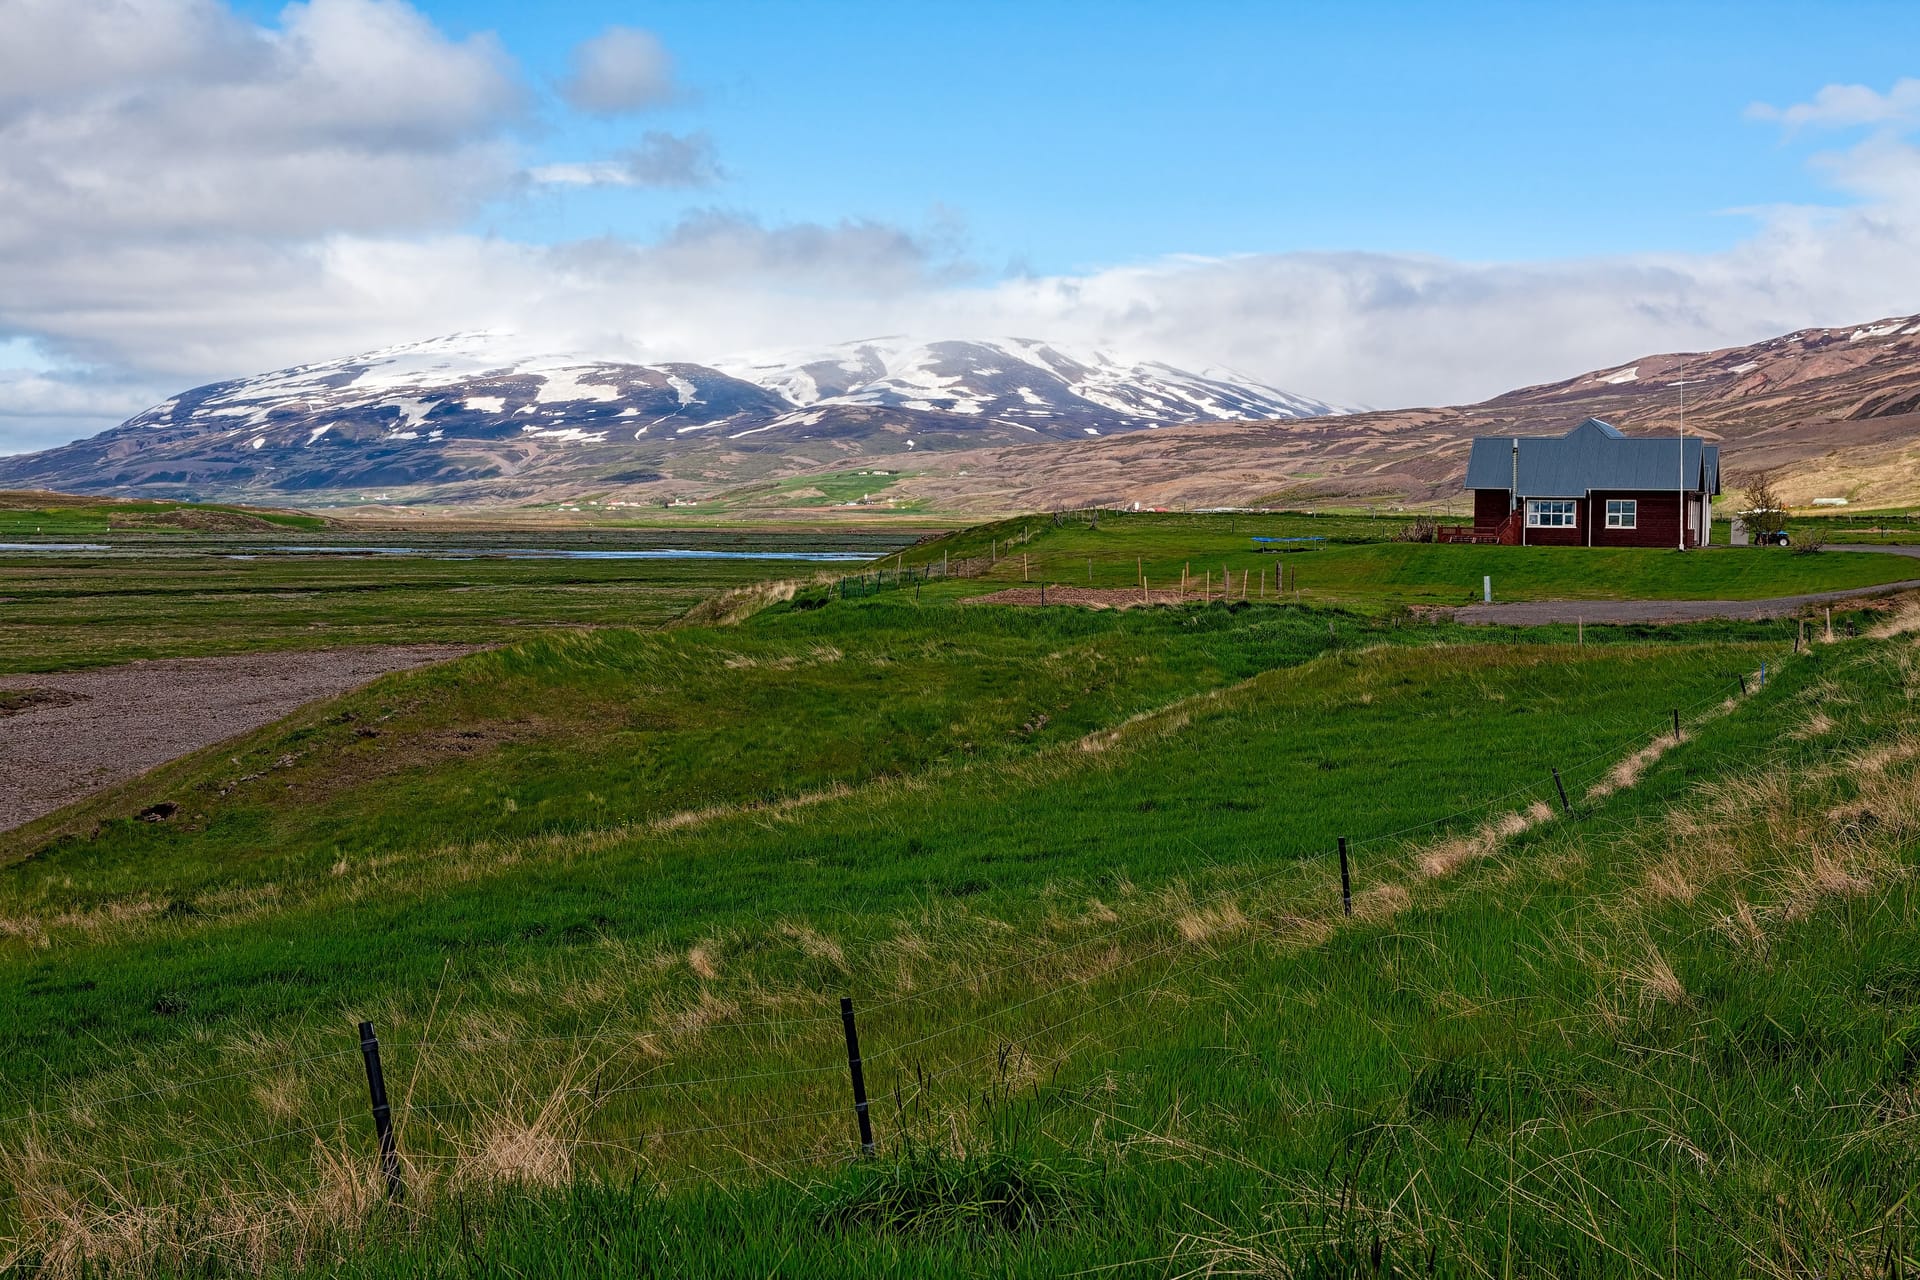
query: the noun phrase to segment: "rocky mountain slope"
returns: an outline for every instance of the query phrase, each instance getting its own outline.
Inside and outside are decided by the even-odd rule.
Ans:
[[[1563,432],[1588,415],[1602,417],[1632,434],[1677,432],[1684,429],[1719,443],[1730,485],[1758,470],[1776,470],[1790,502],[1841,496],[1857,507],[1920,505],[1920,314],[1843,328],[1803,330],[1747,346],[1705,352],[1655,355],[1555,382],[1516,390],[1470,406],[1400,410],[1182,429],[1145,438],[1120,437],[1069,450],[1046,447],[982,450],[924,460],[919,474],[897,486],[898,494],[946,509],[987,512],[1110,503],[1177,506],[1299,504],[1316,502],[1438,504],[1458,500],[1470,440],[1477,435]]]
[[[1196,373],[1028,339],[920,343],[890,338],[716,366],[686,363],[637,364],[565,354],[526,354],[509,334],[465,334],[194,388],[92,439],[34,455],[0,460],[0,486],[202,497],[281,494],[352,501],[384,496],[511,499],[584,489],[621,490],[640,498],[825,468],[876,454],[916,454],[1038,440],[1073,441],[1205,421],[1288,419],[1332,412],[1332,407],[1218,369]]]

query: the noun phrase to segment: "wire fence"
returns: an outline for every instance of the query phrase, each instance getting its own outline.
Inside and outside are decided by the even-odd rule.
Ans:
[[[845,1019],[848,1059],[666,1079],[644,1078],[576,1090],[589,1110],[605,1109],[615,1099],[805,1082],[804,1095],[843,1088],[842,1077],[852,1072],[858,1111],[868,1111],[860,1070],[883,1066],[895,1071],[895,1084],[881,1096],[899,1118],[934,1095],[937,1086],[989,1063],[1005,1064],[1090,1018],[1134,1001],[1130,1015],[1104,1026],[1099,1038],[1112,1051],[1153,1011],[1153,997],[1184,977],[1230,964],[1271,938],[1257,929],[1229,944],[1188,938],[1174,925],[1190,904],[1170,902],[1103,929],[1049,944],[937,984],[860,1004],[853,1013],[818,1012],[712,1022],[705,1029],[766,1033],[789,1042]],[[0,1137],[13,1127],[72,1122],[77,1116],[307,1067],[362,1054],[379,1140],[368,1146],[370,1158],[386,1159],[388,1194],[403,1194],[404,1170],[467,1158],[435,1125],[463,1114],[496,1114],[528,1096],[524,1085],[496,1095],[413,1102],[411,1080],[405,1097],[388,1109],[379,1050],[409,1054],[414,1071],[437,1056],[547,1044],[579,1049],[640,1044],[657,1026],[597,1027],[576,1033],[473,1038],[450,1034],[340,1047],[96,1099],[42,1105],[0,1118]],[[1656,729],[1641,728],[1546,775],[1427,820],[1341,842],[1343,883],[1346,858],[1406,844],[1423,833],[1453,827],[1529,796],[1552,804],[1557,783],[1572,782],[1577,792],[1605,777],[1622,757],[1664,740],[1676,746],[1693,739],[1704,710],[1758,695],[1769,682],[1754,676],[1676,708]],[[1015,974],[1042,977],[1039,990],[971,1017],[955,1017],[900,1040],[883,1039],[862,1056],[853,1052],[854,1013],[885,1029],[889,1016],[958,992],[991,993]],[[769,1114],[721,1117],[694,1124],[648,1127],[582,1145],[632,1158],[674,1140],[851,1118],[856,1109],[843,1100]],[[122,1186],[135,1176],[172,1167],[203,1167],[242,1152],[303,1139],[349,1141],[370,1110],[362,1105],[315,1122],[119,1168]],[[1219,891],[1242,898],[1294,876],[1304,900],[1291,904],[1335,922],[1353,909],[1329,878],[1311,878],[1336,852],[1323,848],[1277,861],[1253,874],[1230,875]],[[748,1155],[739,1172],[826,1165],[855,1158],[850,1147],[817,1144],[814,1151],[773,1160]],[[1074,974],[1069,958],[1158,929],[1158,936],[1113,961]],[[929,1066],[924,1060],[936,1045],[973,1035],[986,1047]],[[1049,1002],[1068,1002],[1061,1015],[1034,1026],[1021,1016]],[[708,1172],[652,1180],[663,1187],[714,1178]],[[1566,818],[1580,817],[1562,785],[1558,796]],[[1120,988],[1101,1000],[1079,1000],[1110,983]],[[153,1207],[178,1211],[195,1201]],[[339,1088],[356,1077],[341,1073]]]

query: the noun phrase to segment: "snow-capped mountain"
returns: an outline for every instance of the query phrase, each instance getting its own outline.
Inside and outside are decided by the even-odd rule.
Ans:
[[[483,495],[572,481],[628,485],[699,476],[709,483],[785,470],[783,455],[810,466],[859,456],[1089,437],[1186,423],[1309,417],[1337,410],[1221,369],[1200,373],[1027,339],[925,342],[889,337],[778,357],[642,364],[576,353],[536,354],[511,334],[472,332],[194,388],[99,436],[38,454],[0,460],[0,486],[222,495],[431,487]]]
[[[1337,412],[1333,406],[1272,388],[1230,371],[1213,369],[1193,374],[1162,363],[1120,360],[1104,352],[1079,350],[1034,339],[918,343],[906,338],[884,338],[843,344],[820,352],[787,354],[774,360],[723,362],[719,367],[776,392],[798,406],[847,405],[974,415],[1042,434],[1101,433],[1103,420],[1115,431],[1181,423],[1305,417]]]

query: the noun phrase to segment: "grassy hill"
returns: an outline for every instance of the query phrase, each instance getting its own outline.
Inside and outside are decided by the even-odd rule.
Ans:
[[[303,512],[229,504],[111,499],[34,491],[0,492],[0,539],[67,538],[97,537],[113,532],[172,533],[317,531],[330,525],[326,518]]]
[[[1027,571],[1175,574],[1187,558],[1300,566],[1304,586],[1358,605],[1037,612],[957,605],[973,581],[846,599],[808,592],[732,626],[551,635],[382,682],[8,836],[0,878],[1,1233],[25,1274],[169,1270],[370,1274],[1191,1273],[1645,1274],[1699,1259],[1756,1274],[1862,1271],[1905,1256],[1919,955],[1907,885],[1920,826],[1910,709],[1920,677],[1908,631],[1793,652],[1785,623],[1658,629],[1470,633],[1392,611],[1405,600],[1454,601],[1479,581],[1474,549],[1351,544],[1261,558],[1236,525],[1103,518],[1100,531],[1034,522]],[[1857,574],[1879,557],[1648,555],[1631,590],[1771,593],[1805,569]],[[408,1209],[382,1209],[354,1022],[378,1026],[396,1109]],[[881,1150],[857,1159],[838,1006],[854,997]],[[1495,572],[1516,591],[1579,589],[1581,564],[1503,551]],[[915,547],[901,563],[998,553],[1020,522]],[[1349,839],[1354,914],[1343,913],[1334,848]]]

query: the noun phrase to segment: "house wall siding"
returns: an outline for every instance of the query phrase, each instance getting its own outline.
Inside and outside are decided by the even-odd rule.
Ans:
[[[1596,520],[1593,530],[1593,546],[1609,546],[1677,547],[1679,543],[1680,523],[1679,495],[1673,492],[1623,491],[1595,491],[1591,498]],[[1605,527],[1605,504],[1608,499],[1633,499],[1638,503],[1637,527],[1633,529],[1609,529]],[[1690,535],[1688,545],[1694,545],[1698,539]]]
[[[1528,528],[1523,531],[1526,546],[1677,547],[1681,519],[1679,495],[1671,491],[1598,490],[1578,502],[1575,528]],[[1475,489],[1473,523],[1476,533],[1495,534],[1509,514],[1509,495],[1506,489]],[[1605,526],[1605,503],[1610,499],[1632,499],[1638,503],[1636,528],[1611,530]],[[1700,545],[1696,530],[1689,529],[1688,546]],[[1697,511],[1699,495],[1688,494]]]

